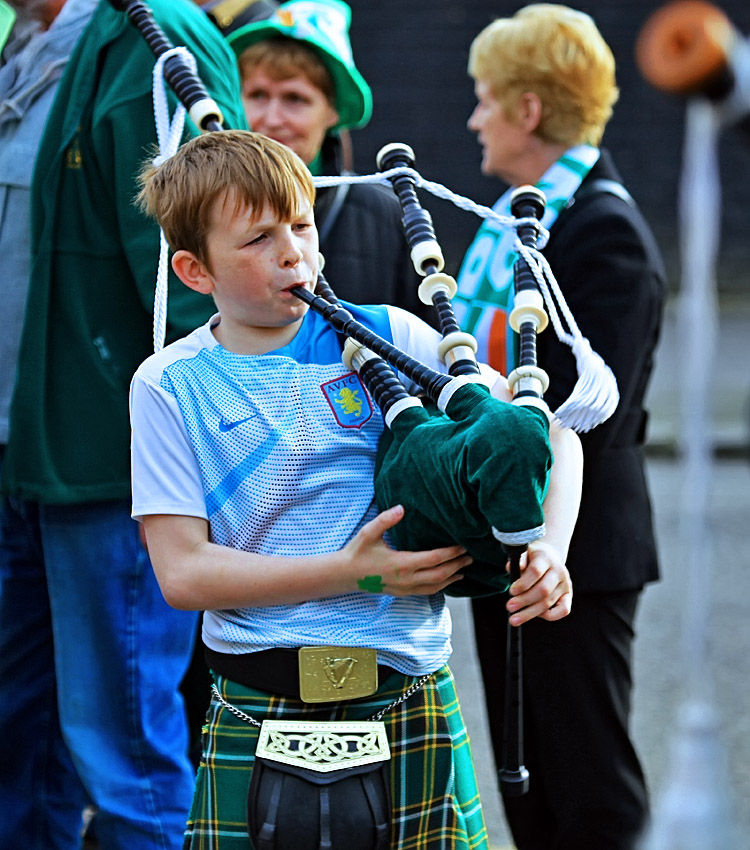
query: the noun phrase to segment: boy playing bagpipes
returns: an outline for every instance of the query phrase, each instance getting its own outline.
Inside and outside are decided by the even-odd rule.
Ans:
[[[203,639],[215,682],[185,847],[316,849],[330,839],[333,847],[487,848],[487,839],[468,743],[450,670],[450,618],[443,593],[472,561],[460,545],[414,552],[392,550],[385,537],[404,515],[400,505],[379,513],[374,501],[373,470],[384,419],[355,374],[343,368],[338,334],[291,292],[296,287],[314,289],[318,273],[318,239],[312,211],[315,193],[309,171],[292,151],[256,133],[229,131],[193,138],[161,165],[144,170],[140,203],[158,220],[173,252],[172,267],[186,287],[213,296],[219,312],[206,324],[147,359],[136,372],[131,389],[133,513],[143,524],[154,569],[166,600],[176,608],[204,610]],[[538,616],[555,621],[570,613],[572,591],[564,560],[575,518],[581,459],[576,435],[551,427],[555,464],[545,502],[547,536],[529,545],[522,575],[511,587],[511,622],[516,626]],[[346,304],[353,315],[388,340],[438,370],[437,333],[410,313],[384,305],[362,307]],[[506,381],[493,371],[487,379],[495,396],[508,399]],[[342,785],[319,776],[347,775]]]

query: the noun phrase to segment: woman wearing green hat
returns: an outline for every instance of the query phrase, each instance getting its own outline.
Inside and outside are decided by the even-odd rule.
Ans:
[[[271,17],[242,26],[227,37],[237,55],[242,79],[242,95],[249,127],[295,150],[316,176],[345,174],[341,131],[364,126],[372,115],[372,92],[354,64],[348,33],[351,17],[350,7],[340,0],[291,0],[280,5]],[[319,189],[315,207],[315,215],[326,265],[326,276],[340,297],[356,303],[387,303],[400,306],[434,322],[433,314],[417,298],[418,277],[413,270],[401,223],[401,209],[391,189],[380,185],[358,184]]]

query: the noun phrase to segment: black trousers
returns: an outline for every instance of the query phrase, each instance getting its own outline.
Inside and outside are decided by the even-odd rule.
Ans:
[[[524,670],[524,762],[530,773],[530,789],[524,797],[503,799],[507,818],[518,850],[635,850],[648,820],[648,801],[643,773],[628,733],[632,682],[631,670],[633,626],[640,591],[575,595],[570,616],[552,624],[537,618],[522,627]],[[483,679],[496,764],[500,768],[503,725],[507,595],[473,599],[474,627]]]

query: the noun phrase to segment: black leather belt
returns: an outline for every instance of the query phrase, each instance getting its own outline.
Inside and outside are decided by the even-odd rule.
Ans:
[[[205,660],[211,670],[218,674],[247,687],[285,696],[300,699],[299,649],[290,648],[279,648],[241,654],[220,653],[205,646]],[[390,676],[399,672],[387,665],[377,664],[377,680],[380,685]],[[330,701],[341,701],[342,696]]]

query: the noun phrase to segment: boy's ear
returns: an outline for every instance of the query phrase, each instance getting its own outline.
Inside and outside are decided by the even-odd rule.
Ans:
[[[182,249],[175,252],[172,257],[171,264],[175,273],[185,285],[194,290],[203,294],[210,294],[214,289],[214,281],[205,264],[192,253]]]

